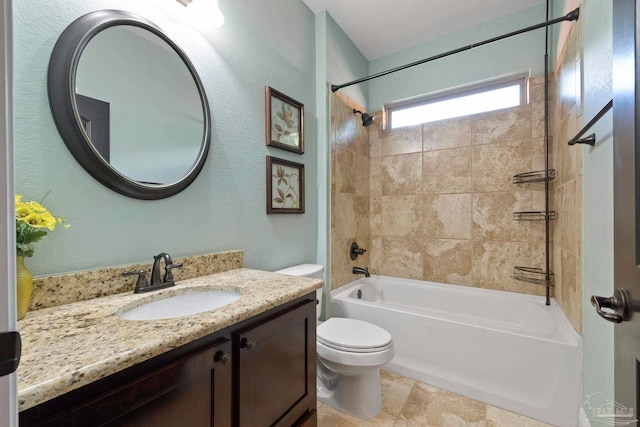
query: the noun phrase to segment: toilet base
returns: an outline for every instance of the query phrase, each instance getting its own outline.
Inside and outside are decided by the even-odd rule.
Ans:
[[[318,378],[317,397],[319,401],[344,412],[356,418],[367,419],[377,416],[382,410],[380,368],[374,368],[362,375],[356,375],[352,376],[344,375],[338,375],[334,384],[326,384],[320,376]]]

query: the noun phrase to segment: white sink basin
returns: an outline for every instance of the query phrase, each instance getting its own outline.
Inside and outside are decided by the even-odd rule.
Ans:
[[[216,291],[196,291],[175,296],[156,301],[150,302],[126,311],[118,315],[122,318],[130,320],[155,320],[173,318],[195,314],[211,310],[225,306],[234,302],[240,298],[242,294],[235,292],[214,290]]]

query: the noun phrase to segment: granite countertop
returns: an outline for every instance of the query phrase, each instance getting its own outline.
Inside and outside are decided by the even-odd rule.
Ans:
[[[20,412],[102,378],[203,337],[307,294],[322,286],[322,281],[243,268],[178,282],[175,287],[143,294],[126,293],[98,298],[30,312],[18,324],[23,346],[21,360],[18,370],[18,399]],[[243,295],[240,299],[226,306],[207,312],[170,319],[147,321],[123,320],[118,313],[153,300],[182,293],[193,288],[240,291]]]

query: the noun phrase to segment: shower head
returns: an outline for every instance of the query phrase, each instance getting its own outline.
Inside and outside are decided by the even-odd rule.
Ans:
[[[357,113],[361,114],[362,122],[363,126],[366,127],[372,124],[374,120],[374,117],[364,112],[360,111],[356,109],[353,109],[353,113],[354,115]]]

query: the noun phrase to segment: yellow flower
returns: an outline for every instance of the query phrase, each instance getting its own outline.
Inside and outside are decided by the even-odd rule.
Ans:
[[[21,195],[15,195],[15,206],[17,255],[22,256],[29,257],[33,255],[34,247],[34,243],[45,237],[47,233],[46,229],[53,231],[56,226],[65,222],[64,217],[55,217],[43,207],[40,203],[32,201],[23,202]],[[63,227],[70,228],[66,223]]]
[[[32,201],[28,202],[21,202],[21,195],[16,195],[16,219],[26,223],[35,228],[46,228],[50,230],[54,230],[56,225],[61,223],[65,220],[62,218],[56,218],[47,211],[42,205],[37,202]]]

